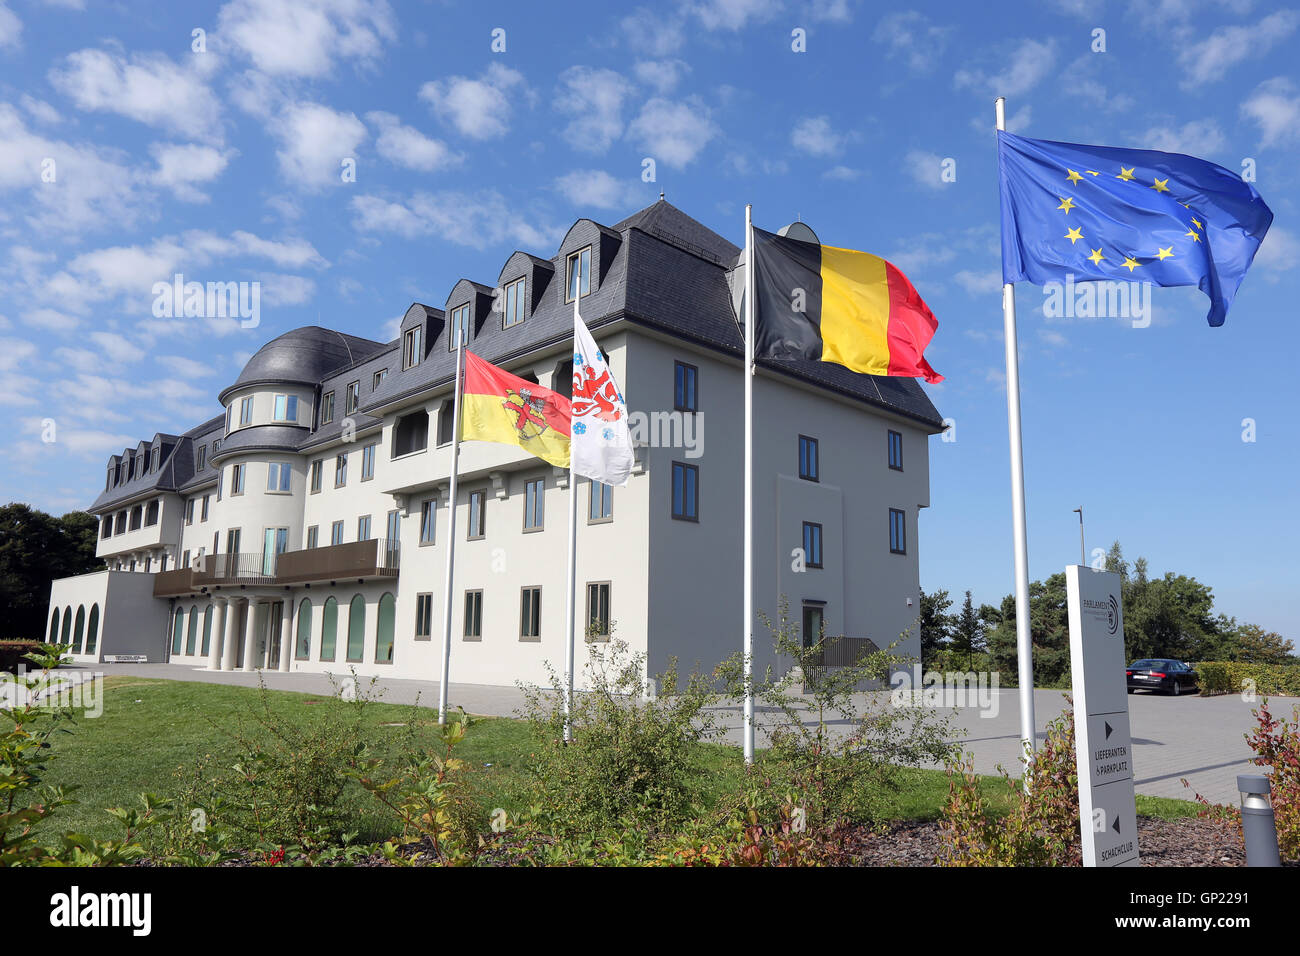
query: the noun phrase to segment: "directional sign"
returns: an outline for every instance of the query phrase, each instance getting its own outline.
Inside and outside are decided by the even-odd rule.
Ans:
[[[1130,727],[1127,700],[1126,664],[1119,574],[1070,565],[1066,571],[1083,860],[1085,866],[1136,866],[1139,860]]]

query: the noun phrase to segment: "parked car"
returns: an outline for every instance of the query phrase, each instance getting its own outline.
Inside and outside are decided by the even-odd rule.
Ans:
[[[1170,659],[1141,659],[1130,664],[1126,670],[1128,693],[1141,689],[1167,692],[1177,696],[1186,691],[1195,691],[1197,687],[1197,675],[1194,669],[1186,663]]]

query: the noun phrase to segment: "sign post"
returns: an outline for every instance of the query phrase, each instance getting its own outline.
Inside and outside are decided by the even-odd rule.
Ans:
[[[1120,575],[1083,566],[1068,566],[1066,572],[1083,866],[1139,866],[1131,739],[1127,697],[1126,665]]]

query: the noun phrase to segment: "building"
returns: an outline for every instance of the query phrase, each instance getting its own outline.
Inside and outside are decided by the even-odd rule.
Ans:
[[[101,518],[99,550],[109,569],[52,583],[49,636],[72,642],[78,662],[133,657],[219,669],[347,672],[436,680],[440,675],[456,330],[487,360],[567,394],[571,372],[572,289],[624,392],[638,449],[630,484],[614,489],[579,480],[578,612],[593,640],[614,634],[645,655],[652,675],[676,657],[683,669],[715,663],[741,649],[743,416],[742,340],[728,282],[741,254],[737,247],[662,200],[611,227],[582,218],[548,259],[515,251],[492,283],[458,280],[440,307],[412,304],[394,342],[383,343],[314,327],[294,329],[265,344],[219,397],[221,413],[181,435],[159,434],[110,458],[103,492],[89,508]],[[824,362],[761,365],[755,380],[755,592],[757,606],[773,618],[783,597],[795,626],[887,645],[903,635],[902,651],[919,655],[918,518],[929,502],[928,439],[944,425],[917,381],[857,374]],[[470,442],[461,447],[451,680],[489,684],[547,680],[547,663],[563,668],[568,474],[510,446]],[[755,635],[757,668],[777,661],[761,624]]]

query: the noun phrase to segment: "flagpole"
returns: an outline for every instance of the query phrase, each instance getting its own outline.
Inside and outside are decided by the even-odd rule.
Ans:
[[[574,469],[572,442],[571,437],[569,474],[568,527],[568,554],[566,600],[566,685],[564,701],[564,726],[563,739],[567,744],[572,738],[571,717],[574,688],[576,604],[576,539],[577,517],[576,477]],[[575,344],[579,317],[580,287],[574,289],[574,338]]]
[[[1027,758],[1033,755],[1035,748],[1035,722],[1033,688],[1032,640],[1030,618],[1026,516],[1020,396],[1018,342],[1015,304],[1014,283],[1004,283],[1002,291],[1005,342],[1006,378],[1013,514],[1017,645],[1021,742],[1023,755]],[[1005,131],[1005,99],[999,96],[995,101],[996,130]],[[1027,791],[1031,786],[1027,771],[1023,782]]]
[[[445,724],[448,705],[449,666],[451,641],[454,558],[456,543],[456,526],[458,479],[458,464],[461,435],[460,423],[465,343],[458,323],[450,333],[457,336],[456,363],[453,415],[453,440],[449,495],[447,545],[444,590],[444,610],[442,656],[439,696],[439,724]]]
[[[751,766],[754,759],[753,639],[754,600],[753,595],[753,387],[754,365],[754,272],[752,206],[747,203],[745,211],[745,241],[746,245],[745,298],[744,421],[744,479],[743,637],[744,724],[743,731],[744,763]]]

